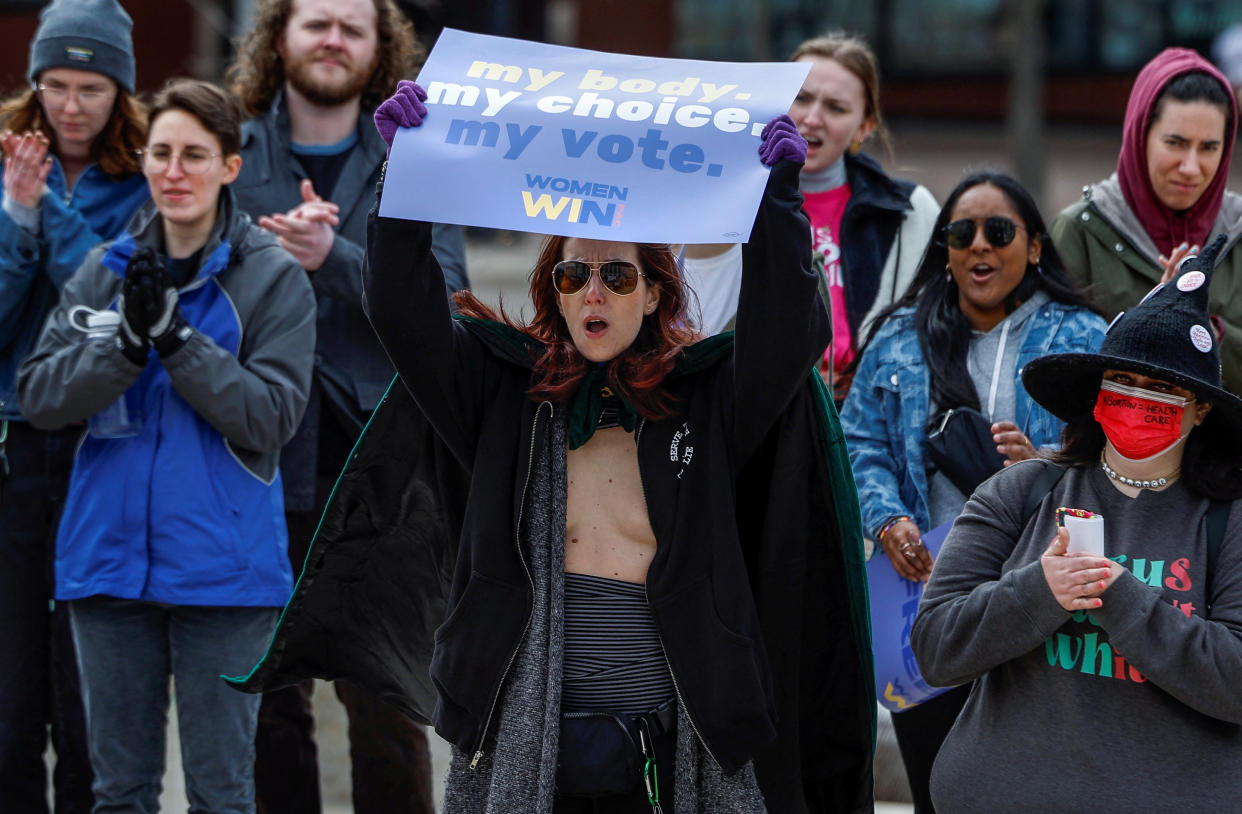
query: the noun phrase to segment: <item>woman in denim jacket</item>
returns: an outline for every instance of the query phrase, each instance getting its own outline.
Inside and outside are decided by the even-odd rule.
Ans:
[[[1106,323],[1069,281],[1032,198],[1014,179],[998,173],[976,172],[959,183],[942,208],[915,279],[903,297],[878,316],[863,351],[841,416],[859,495],[864,528],[883,549],[896,571],[907,579],[925,581],[931,573],[932,556],[922,544],[920,532],[952,521],[968,498],[942,473],[929,471],[925,449],[928,436],[947,410],[966,406],[981,411],[992,423],[993,440],[1007,463],[1035,456],[1039,448],[1055,445],[1063,424],[1030,398],[1019,379],[1021,370],[1028,361],[1050,353],[1094,351],[1103,339]],[[927,788],[931,765],[970,688],[965,685],[892,717],[918,811],[933,812]]]

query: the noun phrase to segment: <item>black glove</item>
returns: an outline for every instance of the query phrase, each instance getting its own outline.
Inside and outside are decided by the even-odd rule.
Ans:
[[[153,274],[162,270],[155,252],[149,248],[141,248],[133,255],[127,265],[118,309],[122,315],[117,337],[118,345],[127,359],[139,366],[146,366],[149,349],[148,333],[150,324],[147,306]]]
[[[167,357],[181,348],[192,334],[192,329],[185,321],[180,313],[178,291],[162,267],[154,278],[147,312],[149,319],[148,334],[152,344],[160,358]]]
[[[185,344],[193,331],[180,315],[177,290],[155,252],[147,246],[136,251],[127,266],[126,275],[122,290],[122,325],[117,334],[124,354],[136,363],[146,365],[148,343],[153,346],[161,358],[168,356]]]

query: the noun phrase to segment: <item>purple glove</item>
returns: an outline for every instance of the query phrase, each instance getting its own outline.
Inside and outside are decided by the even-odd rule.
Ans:
[[[796,163],[805,163],[807,151],[807,142],[799,133],[796,126],[788,115],[782,114],[772,119],[764,128],[761,134],[761,144],[759,148],[759,154],[763,164],[771,166],[786,158]]]
[[[427,97],[426,92],[417,84],[409,80],[399,80],[395,93],[378,107],[374,114],[374,124],[390,150],[398,127],[419,127],[427,114],[427,109],[423,103]]]

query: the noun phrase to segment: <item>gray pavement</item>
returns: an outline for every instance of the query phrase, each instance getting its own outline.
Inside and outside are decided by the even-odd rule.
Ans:
[[[323,803],[323,814],[352,814],[353,810],[350,800],[349,764],[344,707],[340,705],[330,687],[322,682],[316,682],[316,690],[313,695],[315,711]],[[175,713],[170,711],[170,719],[167,733],[168,759],[164,790],[160,800],[162,811],[171,814],[188,810],[180,764],[180,751],[177,739]],[[428,732],[432,750],[435,804],[438,811],[442,803],[444,786],[450,755],[449,745],[432,732]],[[897,759],[893,742],[884,736],[886,722],[881,718],[881,744],[876,760],[882,765]],[[912,814],[913,806],[906,802],[877,801],[875,814]]]
[[[348,746],[346,713],[329,684],[316,680],[313,702],[316,725],[316,741],[319,753],[320,783],[323,805],[323,814],[351,814],[353,810],[350,795],[350,766]],[[160,802],[162,811],[170,813],[188,811],[176,726],[175,711],[170,710],[170,718],[167,733],[167,768]],[[447,771],[450,754],[449,745],[432,732],[428,732],[432,750],[435,803],[437,811],[442,803],[444,778]]]
[[[321,792],[323,797],[323,814],[352,814],[353,808],[350,799],[349,763],[345,711],[328,685],[317,681],[313,696],[319,754]],[[162,811],[170,814],[188,810],[180,764],[180,756],[174,711],[171,715],[167,732],[168,760],[164,789],[160,802]],[[433,763],[434,797],[437,811],[442,804],[445,780],[450,757],[450,746],[433,732],[429,731]],[[878,768],[898,760],[895,743],[886,735],[887,723],[882,714],[880,723],[881,735],[877,758]],[[877,801],[875,814],[913,814],[913,806],[907,802]],[[908,799],[908,792],[899,785],[905,783],[898,764],[896,773],[880,771],[880,775],[887,774],[890,778],[887,788],[894,788],[891,778],[896,775],[898,793],[889,795]],[[882,791],[887,787],[881,784],[876,791]]]
[[[967,169],[1008,166],[1004,133],[998,125],[949,125],[920,122],[898,122],[892,126],[896,161],[883,161],[892,174],[925,184],[940,201]],[[1044,216],[1048,220],[1079,196],[1082,186],[1107,176],[1115,166],[1121,126],[1103,129],[1055,128],[1048,135]],[[502,302],[509,313],[518,319],[531,316],[525,278],[537,254],[538,237],[520,233],[501,233],[486,241],[473,234],[467,248],[469,271],[476,294],[491,306]],[[331,689],[321,686],[314,694],[325,814],[349,813],[349,765],[344,714]],[[170,720],[168,768],[162,802],[164,812],[186,811],[174,719]],[[880,786],[881,796],[900,796],[903,779],[895,746],[887,738],[877,756],[877,776],[896,776]],[[438,805],[447,760],[448,748],[433,735]],[[913,810],[909,803],[879,803],[876,810],[882,814],[904,814]],[[1235,189],[1242,178],[1242,169],[1235,167],[1230,185]]]

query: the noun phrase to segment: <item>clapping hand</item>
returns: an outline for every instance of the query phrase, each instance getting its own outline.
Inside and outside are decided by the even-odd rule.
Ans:
[[[0,146],[3,150],[5,160],[3,186],[5,196],[28,208],[36,208],[46,189],[46,181],[52,167],[52,158],[48,156],[49,140],[41,131],[27,131],[20,135],[6,130],[0,137]]]
[[[310,272],[316,271],[323,265],[335,241],[335,228],[339,223],[339,205],[325,200],[315,192],[311,180],[303,179],[300,188],[302,203],[285,213],[259,217],[258,225],[274,234],[281,246],[291,253],[303,268]]]
[[[159,356],[164,357],[178,350],[188,338],[188,332],[181,330],[187,326],[179,310],[179,294],[155,252],[147,246],[134,253],[127,265],[120,305],[122,319],[119,332],[122,352],[136,364],[145,365],[149,346],[154,346]]]
[[[127,265],[118,309],[122,315],[118,335],[122,353],[136,365],[145,366],[149,348],[150,313],[154,308],[158,273],[163,270],[154,251],[147,246],[137,250],[131,257]]]
[[[183,346],[189,337],[188,326],[180,312],[178,290],[161,266],[158,273],[153,279],[151,303],[149,314],[151,319],[148,332],[152,344],[160,358],[167,357]]]

